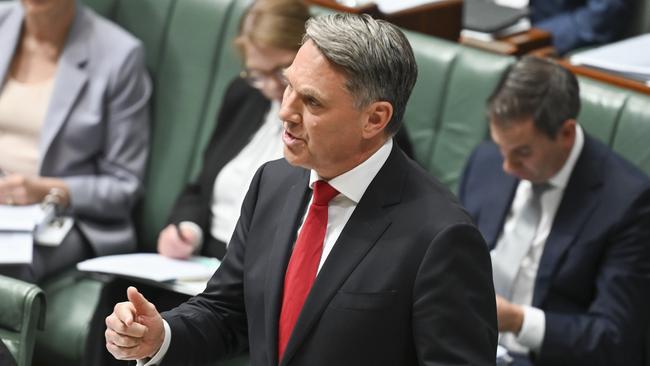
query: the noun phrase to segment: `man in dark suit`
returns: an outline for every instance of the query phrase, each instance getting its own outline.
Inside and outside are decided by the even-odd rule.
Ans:
[[[151,357],[148,364],[201,365],[248,350],[252,365],[495,365],[496,340],[496,309],[487,248],[478,231],[452,195],[392,143],[391,136],[397,131],[417,75],[414,56],[406,38],[395,26],[364,16],[335,14],[309,20],[304,43],[286,74],[287,84],[280,113],[284,125],[285,159],[264,164],[253,179],[226,256],[204,292],[174,310],[161,315],[134,287],[127,290],[129,301],[118,304],[107,320],[107,349],[119,359],[141,359]]]
[[[650,182],[644,174],[583,131],[576,121],[580,106],[579,89],[575,76],[552,61],[525,57],[511,68],[490,98],[488,106],[492,140],[478,147],[469,160],[461,182],[460,198],[478,225],[491,250],[501,344],[517,355],[521,364],[552,365],[642,365],[650,299]]]
[[[553,1],[543,0],[530,0],[530,17],[534,26],[552,33],[553,45],[560,55],[580,47],[611,42],[623,36],[634,12],[638,0],[557,0]]]

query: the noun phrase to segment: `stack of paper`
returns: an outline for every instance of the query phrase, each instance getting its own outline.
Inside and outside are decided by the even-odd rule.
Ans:
[[[0,205],[0,263],[10,264],[23,263],[32,263],[34,237],[33,232],[35,227],[43,218],[43,212],[39,205],[17,206]]]
[[[385,14],[394,13],[427,4],[438,2],[443,0],[370,0],[336,0],[336,2],[344,6],[351,7],[360,7],[368,5],[371,3],[375,3],[380,11]]]
[[[135,254],[114,255],[94,258],[81,262],[77,264],[77,269],[82,271],[106,273],[126,276],[161,282],[161,281],[184,280],[208,280],[219,266],[221,261],[212,258],[198,257],[191,260],[178,260],[169,258],[158,254],[146,253],[133,253]]]
[[[575,54],[570,59],[571,63],[578,65],[583,65],[622,75],[624,77],[636,80],[644,83],[650,87],[650,34],[644,34]]]
[[[468,37],[488,41],[500,38],[517,33],[529,30],[531,26],[528,17],[528,8],[516,8],[505,6],[486,0],[465,0],[463,14],[463,29],[461,33],[462,37]]]

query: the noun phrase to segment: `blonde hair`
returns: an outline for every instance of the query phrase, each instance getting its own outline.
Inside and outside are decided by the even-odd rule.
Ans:
[[[297,51],[300,47],[303,35],[305,31],[305,23],[310,16],[308,7],[300,0],[257,0],[250,7],[243,16],[238,37],[233,42],[243,56],[244,54],[244,44],[248,42],[260,46],[278,48]]]

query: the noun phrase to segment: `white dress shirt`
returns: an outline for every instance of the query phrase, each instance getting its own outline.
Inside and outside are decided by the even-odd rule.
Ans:
[[[210,229],[211,236],[225,243],[229,242],[239,217],[241,207],[253,176],[261,165],[268,161],[283,158],[283,143],[281,138],[282,130],[282,123],[278,116],[280,105],[279,101],[271,101],[270,108],[266,115],[263,123],[243,149],[219,171],[214,181],[211,205],[212,218]],[[192,221],[182,221],[179,226],[192,230],[195,234],[194,251],[199,253],[204,234],[200,226]]]
[[[321,258],[318,269],[319,273],[342,231],[368,187],[388,158],[392,149],[393,143],[390,137],[382,147],[366,160],[354,168],[328,181],[329,184],[340,193],[329,202],[328,219]],[[171,331],[167,322],[163,319],[165,332],[163,344],[157,354],[145,364],[142,360],[138,361],[138,366],[153,366],[161,362],[169,347],[171,340]],[[309,187],[313,188],[314,183],[321,179],[313,169],[310,173]],[[303,215],[302,223],[307,215]],[[302,224],[298,231],[302,229]]]
[[[543,310],[531,306],[537,272],[546,241],[552,229],[552,225],[567,184],[584,144],[584,135],[581,127],[577,124],[575,142],[567,159],[562,168],[547,182],[552,186],[541,195],[541,218],[531,248],[520,264],[518,272],[513,282],[512,297],[511,301],[524,307],[524,317],[522,327],[518,334],[508,333],[500,334],[499,343],[510,351],[518,353],[526,353],[531,350],[539,351],[543,341],[545,330],[545,315]],[[517,217],[521,214],[532,188],[531,181],[522,180],[518,185],[512,204],[501,235],[496,246],[509,242],[503,239],[512,233]]]

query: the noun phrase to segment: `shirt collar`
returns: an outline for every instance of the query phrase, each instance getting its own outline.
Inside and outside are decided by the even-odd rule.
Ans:
[[[584,134],[582,129],[580,125],[576,124],[576,138],[568,158],[567,159],[563,166],[554,176],[549,179],[549,183],[555,188],[559,188],[564,189],[568,183],[568,181],[573,170],[584,145]]]
[[[385,163],[389,156],[392,149],[393,143],[392,138],[389,138],[380,149],[363,162],[354,168],[328,181],[330,185],[343,195],[357,204],[360,200],[371,182]],[[321,179],[315,171],[311,169],[310,174],[309,186],[312,190],[315,182]]]

